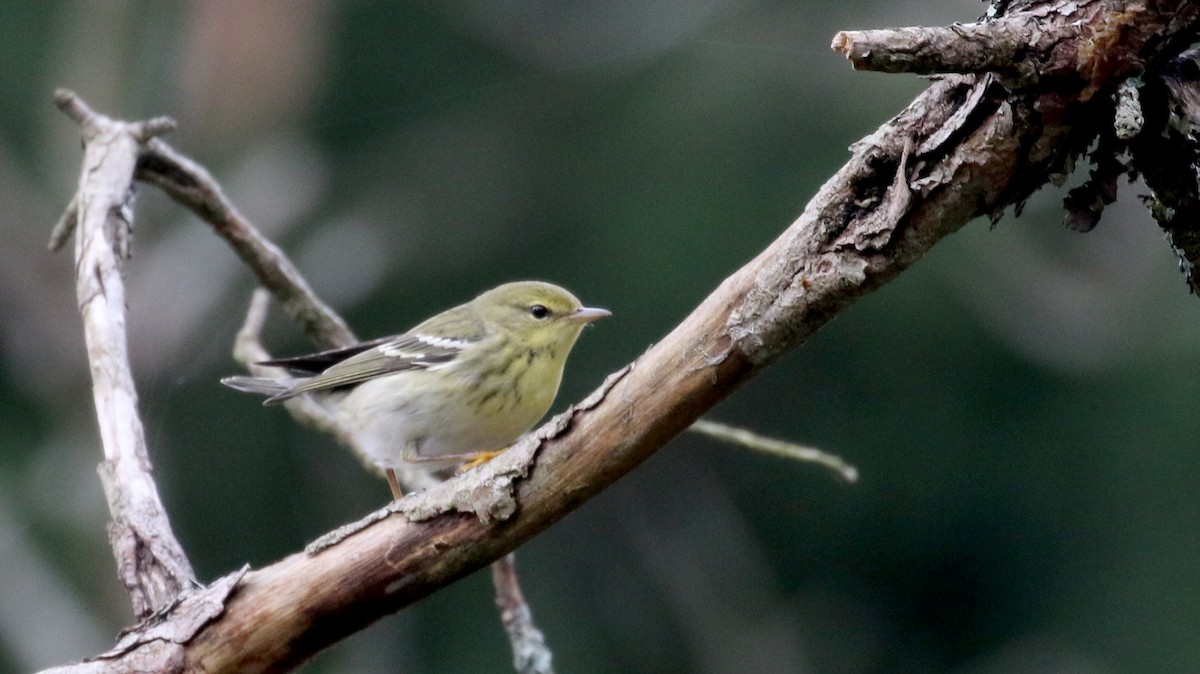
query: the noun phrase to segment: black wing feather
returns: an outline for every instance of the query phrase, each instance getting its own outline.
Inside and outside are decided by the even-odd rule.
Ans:
[[[256,363],[260,365],[282,367],[297,373],[312,374],[318,374],[341,362],[370,349],[396,339],[395,335],[376,339],[346,347],[328,350],[299,356],[275,359]]]

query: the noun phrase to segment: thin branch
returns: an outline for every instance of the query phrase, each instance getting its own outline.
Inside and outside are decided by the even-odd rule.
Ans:
[[[125,294],[122,266],[129,254],[133,196],[132,181],[139,145],[155,132],[164,131],[170,124],[127,124],[96,113],[70,91],[59,90],[54,100],[63,112],[83,127],[84,157],[79,187],[61,223],[76,222],[76,289],[82,318],[104,459],[99,468],[112,519],[108,530],[120,577],[132,599],[135,614],[141,618],[171,605],[195,577],[181,545],[172,531],[153,479],[144,433],[137,409],[137,395],[129,363],[125,325]],[[69,225],[56,226],[56,237],[69,235]]]
[[[335,348],[355,343],[357,339],[341,317],[317,297],[294,265],[239,212],[206,169],[178,152],[161,140],[155,139],[147,143],[138,159],[136,178],[155,185],[213,227],[214,231],[227,241],[256,275],[260,283],[278,299],[291,319],[297,322],[312,341],[324,348]]]
[[[148,143],[158,137],[175,130],[177,127],[177,122],[172,118],[165,116],[162,116],[134,123],[132,131],[135,138],[142,144]]]
[[[74,92],[67,89],[60,88],[55,91],[53,97],[55,105],[70,119],[83,129],[85,144],[89,135],[94,135],[97,131],[94,119],[97,114],[80,98]],[[104,123],[114,121],[106,119]]]
[[[858,481],[859,474],[858,469],[840,457],[818,449],[763,436],[744,429],[701,419],[693,423],[688,430],[725,442],[768,455],[793,460],[818,464],[836,472],[847,482],[852,484]]]
[[[496,589],[496,603],[513,651],[514,670],[519,674],[553,674],[552,655],[546,643],[544,635],[533,622],[531,610],[522,592],[516,571],[514,554],[510,553],[491,564],[493,582]]]
[[[48,245],[48,249],[53,252],[61,249],[66,243],[74,232],[78,222],[78,208],[77,195],[73,195],[65,210],[52,229],[51,236]]]

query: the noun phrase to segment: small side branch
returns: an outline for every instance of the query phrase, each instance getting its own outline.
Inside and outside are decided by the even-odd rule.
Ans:
[[[986,22],[938,27],[918,27],[838,32],[833,39],[831,48],[844,55],[856,69],[891,73],[938,74],[971,74],[994,73],[1024,84],[1054,73],[1046,64],[1053,63],[1052,55],[1059,43],[1079,37],[1082,27],[1076,24],[1055,24],[1052,29],[1039,17],[1024,14]]]
[[[174,536],[154,482],[143,429],[137,409],[137,396],[129,362],[125,326],[125,300],[122,267],[129,254],[133,196],[132,177],[140,146],[145,140],[172,127],[173,123],[163,119],[131,124],[113,120],[94,112],[72,92],[59,90],[54,99],[60,109],[83,128],[84,160],[78,190],[55,232],[55,240],[68,237],[73,224],[76,231],[76,289],[83,325],[104,459],[99,468],[112,519],[108,530],[121,580],[131,596],[136,616],[143,617],[168,606],[193,583],[194,575],[181,545]]]
[[[979,73],[1011,68],[1021,60],[1019,56],[1028,49],[1034,37],[1033,27],[1022,22],[1011,25],[978,23],[953,25],[946,27],[914,27],[838,32],[830,46],[849,60],[855,69],[892,73],[936,74],[941,73]]]
[[[858,469],[840,457],[818,449],[763,436],[747,430],[700,418],[687,430],[702,434],[724,442],[767,455],[798,461],[812,463],[825,467],[837,473],[842,479],[851,484],[856,483],[859,477]]]
[[[496,589],[496,603],[500,613],[501,621],[508,636],[513,650],[513,665],[517,674],[553,674],[552,654],[546,643],[544,635],[533,622],[531,610],[522,592],[516,571],[514,554],[510,553],[493,563],[491,567],[493,582]]]
[[[78,212],[77,195],[73,195],[62,215],[53,227],[48,247],[51,252],[60,250],[66,243],[74,232],[78,222]]]
[[[339,315],[317,297],[299,272],[286,256],[238,211],[209,172],[162,141],[156,139],[147,143],[138,157],[136,178],[159,187],[175,200],[212,226],[215,232],[227,241],[259,279],[260,283],[278,299],[289,316],[296,321],[312,341],[324,348],[334,348],[348,345],[357,341],[353,333]]]

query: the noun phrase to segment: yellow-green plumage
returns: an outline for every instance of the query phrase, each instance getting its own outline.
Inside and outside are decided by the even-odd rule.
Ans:
[[[277,402],[302,393],[312,394],[356,434],[368,458],[383,468],[397,467],[403,460],[460,459],[465,455],[506,448],[548,412],[557,392],[567,357],[585,324],[609,314],[606,310],[583,307],[575,297],[562,288],[543,282],[519,282],[502,285],[464,304],[430,318],[402,335],[347,349],[269,363],[314,373],[312,377],[286,382],[240,377],[223,380],[232,387],[271,395],[267,402]]]

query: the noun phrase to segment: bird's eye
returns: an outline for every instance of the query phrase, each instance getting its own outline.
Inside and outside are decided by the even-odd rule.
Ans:
[[[529,307],[529,314],[536,319],[541,320],[546,319],[551,313],[547,307],[539,304],[536,304]]]

